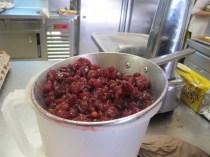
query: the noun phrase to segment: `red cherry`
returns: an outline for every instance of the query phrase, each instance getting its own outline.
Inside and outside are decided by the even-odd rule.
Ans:
[[[47,73],[46,80],[43,86],[43,99],[45,104],[43,106],[44,109],[53,114],[60,117],[77,121],[103,121],[110,120],[127,116],[138,112],[150,105],[153,101],[150,91],[150,82],[144,76],[139,73],[136,73],[132,75],[124,75],[118,71],[113,67],[103,68],[97,65],[93,64],[88,60],[84,58],[80,58],[72,64],[58,68],[57,70],[52,69]]]

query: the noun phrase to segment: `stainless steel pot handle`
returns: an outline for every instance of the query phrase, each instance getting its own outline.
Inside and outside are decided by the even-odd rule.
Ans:
[[[189,55],[193,54],[196,50],[188,48],[189,49],[185,49],[181,51],[178,51],[175,53],[170,54],[158,57],[152,58],[150,60],[155,63],[159,65],[162,65],[171,61],[183,58],[188,55]]]

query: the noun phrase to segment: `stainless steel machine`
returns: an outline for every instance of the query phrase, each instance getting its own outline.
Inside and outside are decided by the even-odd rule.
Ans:
[[[62,9],[70,10],[71,9],[78,11],[78,1],[76,0],[48,0],[49,16],[46,21],[46,39],[47,45],[48,59],[63,59],[77,54],[78,53],[78,49],[79,23],[79,17],[77,13],[67,15],[63,15],[59,14],[59,10]]]
[[[77,48],[77,32],[76,30],[78,25],[77,24],[77,16],[59,16],[58,14],[50,12],[50,16],[46,21],[46,41],[47,45],[48,59],[60,59],[67,58],[74,55],[78,51]]]
[[[185,29],[188,21],[189,11],[191,4],[192,0],[160,0],[159,2],[158,9],[155,16],[150,33],[147,46],[147,58],[152,58],[158,56],[163,56],[169,54],[175,53],[183,48],[183,41],[185,33]],[[167,95],[165,103],[162,106],[160,112],[165,112],[173,110],[176,106],[176,97],[182,83],[180,79],[175,76],[175,70],[177,62],[173,61],[162,66],[167,75],[169,82],[169,86]]]
[[[44,33],[45,31],[43,23],[41,18],[39,19],[19,18],[14,19],[9,17],[10,18],[6,18],[3,16],[1,17],[0,18],[0,45],[1,49],[5,50],[13,59],[33,59],[35,58],[44,59],[46,58],[45,47],[45,38]]]

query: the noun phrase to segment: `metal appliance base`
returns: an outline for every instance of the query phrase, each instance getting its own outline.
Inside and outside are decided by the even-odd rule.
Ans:
[[[162,106],[159,111],[158,113],[163,113],[173,111],[177,106],[177,99],[180,97],[181,89],[183,85],[183,80],[181,78],[177,77],[176,79],[169,81],[169,83],[168,90],[166,95],[165,100],[162,105]]]

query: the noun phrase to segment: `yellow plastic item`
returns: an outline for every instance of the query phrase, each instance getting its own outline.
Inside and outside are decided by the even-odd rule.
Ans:
[[[181,96],[181,100],[189,106],[196,112],[200,112],[201,109],[203,105],[207,105],[203,103],[203,101],[207,93],[210,89],[210,81],[196,72],[184,65],[179,63],[177,66],[176,70],[178,74],[182,77],[185,83],[184,87],[182,89]]]

